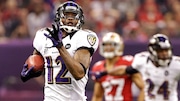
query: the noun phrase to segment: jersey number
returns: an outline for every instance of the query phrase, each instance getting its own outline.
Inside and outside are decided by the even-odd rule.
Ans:
[[[113,80],[103,82],[103,84],[102,84],[105,89],[105,94],[106,100],[111,101],[115,100],[115,99],[119,101],[122,100],[123,100],[122,92],[124,85],[125,82],[124,79],[111,79]]]
[[[57,75],[56,74],[55,78],[56,79],[53,79],[53,72],[55,68],[54,68],[52,64],[53,62],[52,61],[52,57],[51,56],[47,57],[46,58],[47,62],[48,74],[48,84],[53,84],[55,82],[53,80],[54,80],[55,80],[56,85],[57,84],[70,84],[71,82],[71,78],[69,77],[65,77],[65,75],[66,75],[68,71],[64,63],[62,63],[62,60],[60,56],[59,56],[55,59],[55,63],[58,65],[61,65],[61,71],[60,69]]]
[[[169,98],[168,84],[168,81],[164,81],[159,88],[157,92],[157,94],[162,94],[165,100],[168,100]],[[150,79],[147,79],[146,82],[149,83],[148,94],[151,98],[155,98],[155,94],[154,96],[151,92],[153,91],[155,85],[154,84]]]

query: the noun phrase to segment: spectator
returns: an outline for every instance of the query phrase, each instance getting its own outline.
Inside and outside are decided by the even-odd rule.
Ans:
[[[29,7],[30,12],[27,16],[27,24],[31,40],[32,39],[33,39],[37,30],[40,28],[47,26],[51,25],[50,24],[50,20],[49,11],[48,13],[45,9],[45,2],[42,0],[31,0],[30,3]]]

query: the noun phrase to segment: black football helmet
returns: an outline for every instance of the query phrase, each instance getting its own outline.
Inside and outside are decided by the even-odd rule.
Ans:
[[[150,59],[155,62],[159,64],[157,65],[164,66],[168,66],[171,60],[172,56],[172,47],[170,42],[167,36],[163,34],[155,34],[149,41],[148,50],[150,53]],[[159,58],[158,55],[157,51],[161,51],[159,50],[166,50],[168,51],[168,55],[167,58],[163,59]]]
[[[67,32],[68,33],[70,33],[78,30],[82,28],[82,26],[84,23],[84,17],[82,9],[78,4],[72,1],[68,1],[64,3],[59,6],[56,13],[55,18],[55,22],[59,23],[60,27],[61,28]],[[61,20],[62,18],[66,18],[65,14],[64,13],[67,12],[71,12],[76,14],[75,19],[79,20],[77,21],[79,22],[75,25],[77,26],[70,26],[64,25],[62,21]]]

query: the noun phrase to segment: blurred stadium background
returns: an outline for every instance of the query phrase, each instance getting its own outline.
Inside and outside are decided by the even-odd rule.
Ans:
[[[54,17],[55,10],[58,6],[58,5],[67,0],[0,0],[0,66],[0,101],[43,101],[43,85],[41,81],[37,78],[38,80],[33,79],[25,83],[20,80],[20,73],[25,60],[33,51],[32,43],[36,30],[43,27],[50,27]],[[85,24],[84,28],[90,29],[96,32],[99,38],[101,38],[103,34],[109,31],[113,31],[117,32],[124,38],[125,44],[125,50],[124,54],[129,54],[133,55],[138,52],[146,50],[149,37],[156,33],[164,33],[172,40],[174,55],[180,55],[178,47],[180,46],[180,1],[178,0],[73,0],[82,6],[84,12],[85,18]],[[93,82],[90,78],[87,87],[87,91],[88,101],[90,101],[92,95],[93,89]],[[91,66],[97,61],[102,59],[97,50],[94,56]],[[133,86],[134,98],[138,91]]]

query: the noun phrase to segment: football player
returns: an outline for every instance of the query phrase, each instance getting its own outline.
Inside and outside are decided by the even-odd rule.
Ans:
[[[98,78],[98,73],[116,68],[121,65],[130,66],[132,62],[133,58],[133,56],[129,55],[124,55],[123,57],[124,44],[123,40],[118,33],[112,32],[108,32],[110,33],[107,33],[103,36],[102,41],[99,48],[100,48],[100,53],[105,59],[106,60],[101,60],[96,63],[95,64],[92,68],[91,72],[90,73],[92,74],[92,78],[95,82],[94,89],[93,98],[92,96],[92,101],[103,101],[103,98],[105,98],[105,101],[132,101],[133,99],[131,88],[132,87],[132,83],[133,81],[140,90],[140,93],[138,99],[138,101],[144,101],[144,86],[142,78],[140,73],[136,73],[132,75],[115,76],[107,75],[101,78]]]
[[[55,23],[52,24],[52,28],[45,28],[38,30],[34,39],[33,44],[34,50],[33,54],[39,54],[44,58],[45,62],[45,76],[44,97],[44,101],[86,101],[87,97],[85,95],[85,87],[87,83],[89,67],[93,53],[97,50],[98,44],[98,39],[97,35],[93,31],[87,30],[82,30],[82,26],[84,23],[84,18],[82,9],[76,2],[68,1],[59,6],[55,18]],[[24,82],[32,78],[41,75],[33,71],[33,67],[27,70],[27,64],[25,64],[21,73],[21,77]]]
[[[150,37],[148,48],[148,51],[139,53],[136,54],[133,61],[132,65],[129,67],[123,66],[114,70],[107,71],[109,75],[110,74],[113,75],[132,74],[137,72],[141,72],[142,76],[143,74],[143,79],[145,83],[145,101],[178,101],[178,94],[177,92],[178,80],[180,80],[180,57],[173,55],[172,48],[172,46],[167,36],[163,34],[154,34],[151,39]],[[104,74],[106,73],[102,73],[100,74]]]

